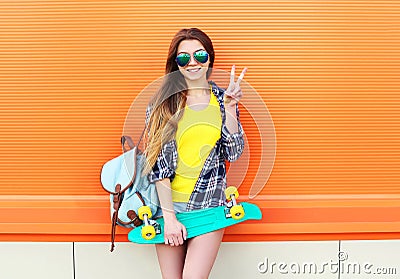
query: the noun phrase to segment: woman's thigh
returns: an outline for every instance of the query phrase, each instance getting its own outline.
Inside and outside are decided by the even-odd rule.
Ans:
[[[202,235],[196,237],[188,240],[187,247],[186,257],[183,274],[183,278],[208,278],[218,253],[221,241],[224,233],[224,229],[212,232]]]
[[[185,242],[183,245],[177,246],[172,246],[164,244],[156,244],[156,250],[159,263],[163,279],[171,278],[176,279],[182,278],[183,269],[185,260],[187,244]]]

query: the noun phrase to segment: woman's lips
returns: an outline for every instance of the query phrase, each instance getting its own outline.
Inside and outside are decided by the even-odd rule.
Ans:
[[[193,69],[187,69],[188,72],[193,73],[198,72],[202,69],[200,68],[195,68]]]

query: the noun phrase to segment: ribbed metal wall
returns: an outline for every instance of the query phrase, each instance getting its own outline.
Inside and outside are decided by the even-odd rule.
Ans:
[[[262,97],[269,109],[275,125],[277,144],[275,165],[270,178],[261,194],[400,194],[400,29],[400,1],[109,1],[4,1],[0,3],[0,194],[103,195],[99,180],[100,169],[103,163],[120,152],[119,140],[127,113],[134,98],[144,87],[162,75],[169,43],[174,34],[182,27],[199,27],[211,36],[216,50],[216,68],[228,71],[233,63],[239,68],[249,67],[245,79]],[[243,120],[249,142],[258,136],[250,127],[250,118],[244,116]],[[256,171],[258,162],[252,159],[248,173]],[[245,192],[251,184],[245,182],[241,189]]]

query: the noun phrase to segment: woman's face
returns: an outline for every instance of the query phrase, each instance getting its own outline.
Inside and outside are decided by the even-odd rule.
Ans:
[[[207,80],[206,76],[210,61],[209,56],[207,61],[203,63],[200,62],[195,59],[194,58],[193,54],[200,50],[206,51],[204,47],[198,40],[184,40],[178,45],[177,54],[178,55],[182,53],[186,53],[190,55],[190,59],[187,65],[180,67],[178,63],[178,68],[185,78],[185,79],[194,81],[201,79]]]

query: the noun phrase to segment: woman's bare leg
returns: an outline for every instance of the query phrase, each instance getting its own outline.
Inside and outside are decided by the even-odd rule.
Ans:
[[[204,279],[208,278],[218,253],[221,241],[224,233],[224,229],[212,232],[202,235],[196,237],[188,240],[187,245],[187,250],[185,263],[183,273],[183,279],[195,278]]]
[[[172,246],[164,244],[156,244],[156,250],[161,271],[163,279],[170,279],[168,278],[177,279],[181,279],[182,277],[183,270],[186,253],[186,249],[187,245],[185,242],[183,245],[177,246]]]

